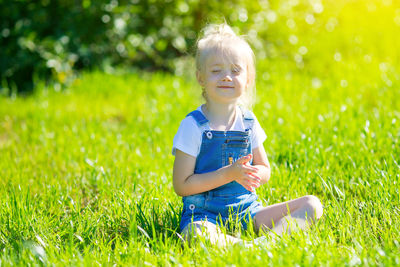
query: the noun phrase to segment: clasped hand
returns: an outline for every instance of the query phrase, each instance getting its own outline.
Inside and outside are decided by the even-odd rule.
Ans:
[[[239,159],[234,163],[229,166],[228,168],[230,175],[233,179],[244,187],[249,191],[254,192],[254,188],[259,188],[261,179],[257,174],[259,170],[259,169],[249,164],[250,160],[252,159],[252,155],[250,154],[248,155],[243,157]]]

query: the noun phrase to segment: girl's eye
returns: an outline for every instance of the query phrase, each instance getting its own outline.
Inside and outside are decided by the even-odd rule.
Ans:
[[[240,73],[240,69],[232,69],[232,73],[237,73],[235,74]]]
[[[213,72],[211,73],[217,73],[221,71],[217,69],[216,69],[211,71]]]

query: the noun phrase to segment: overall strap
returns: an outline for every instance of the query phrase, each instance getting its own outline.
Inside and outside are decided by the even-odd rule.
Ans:
[[[199,127],[202,126],[208,122],[207,118],[198,110],[195,110],[191,112],[185,117],[191,116],[193,117],[199,126]]]
[[[246,129],[252,129],[254,124],[254,115],[251,111],[247,110],[244,110],[242,107],[241,109],[243,117],[243,122]]]

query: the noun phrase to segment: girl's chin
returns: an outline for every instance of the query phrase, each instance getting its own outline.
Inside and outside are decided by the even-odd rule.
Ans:
[[[225,97],[224,98],[216,99],[212,102],[223,105],[237,104],[239,99],[240,98],[234,97],[231,98]]]

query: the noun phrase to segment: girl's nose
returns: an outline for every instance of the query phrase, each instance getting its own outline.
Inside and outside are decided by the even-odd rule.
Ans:
[[[232,81],[232,79],[229,73],[225,73],[222,80],[225,81]]]

